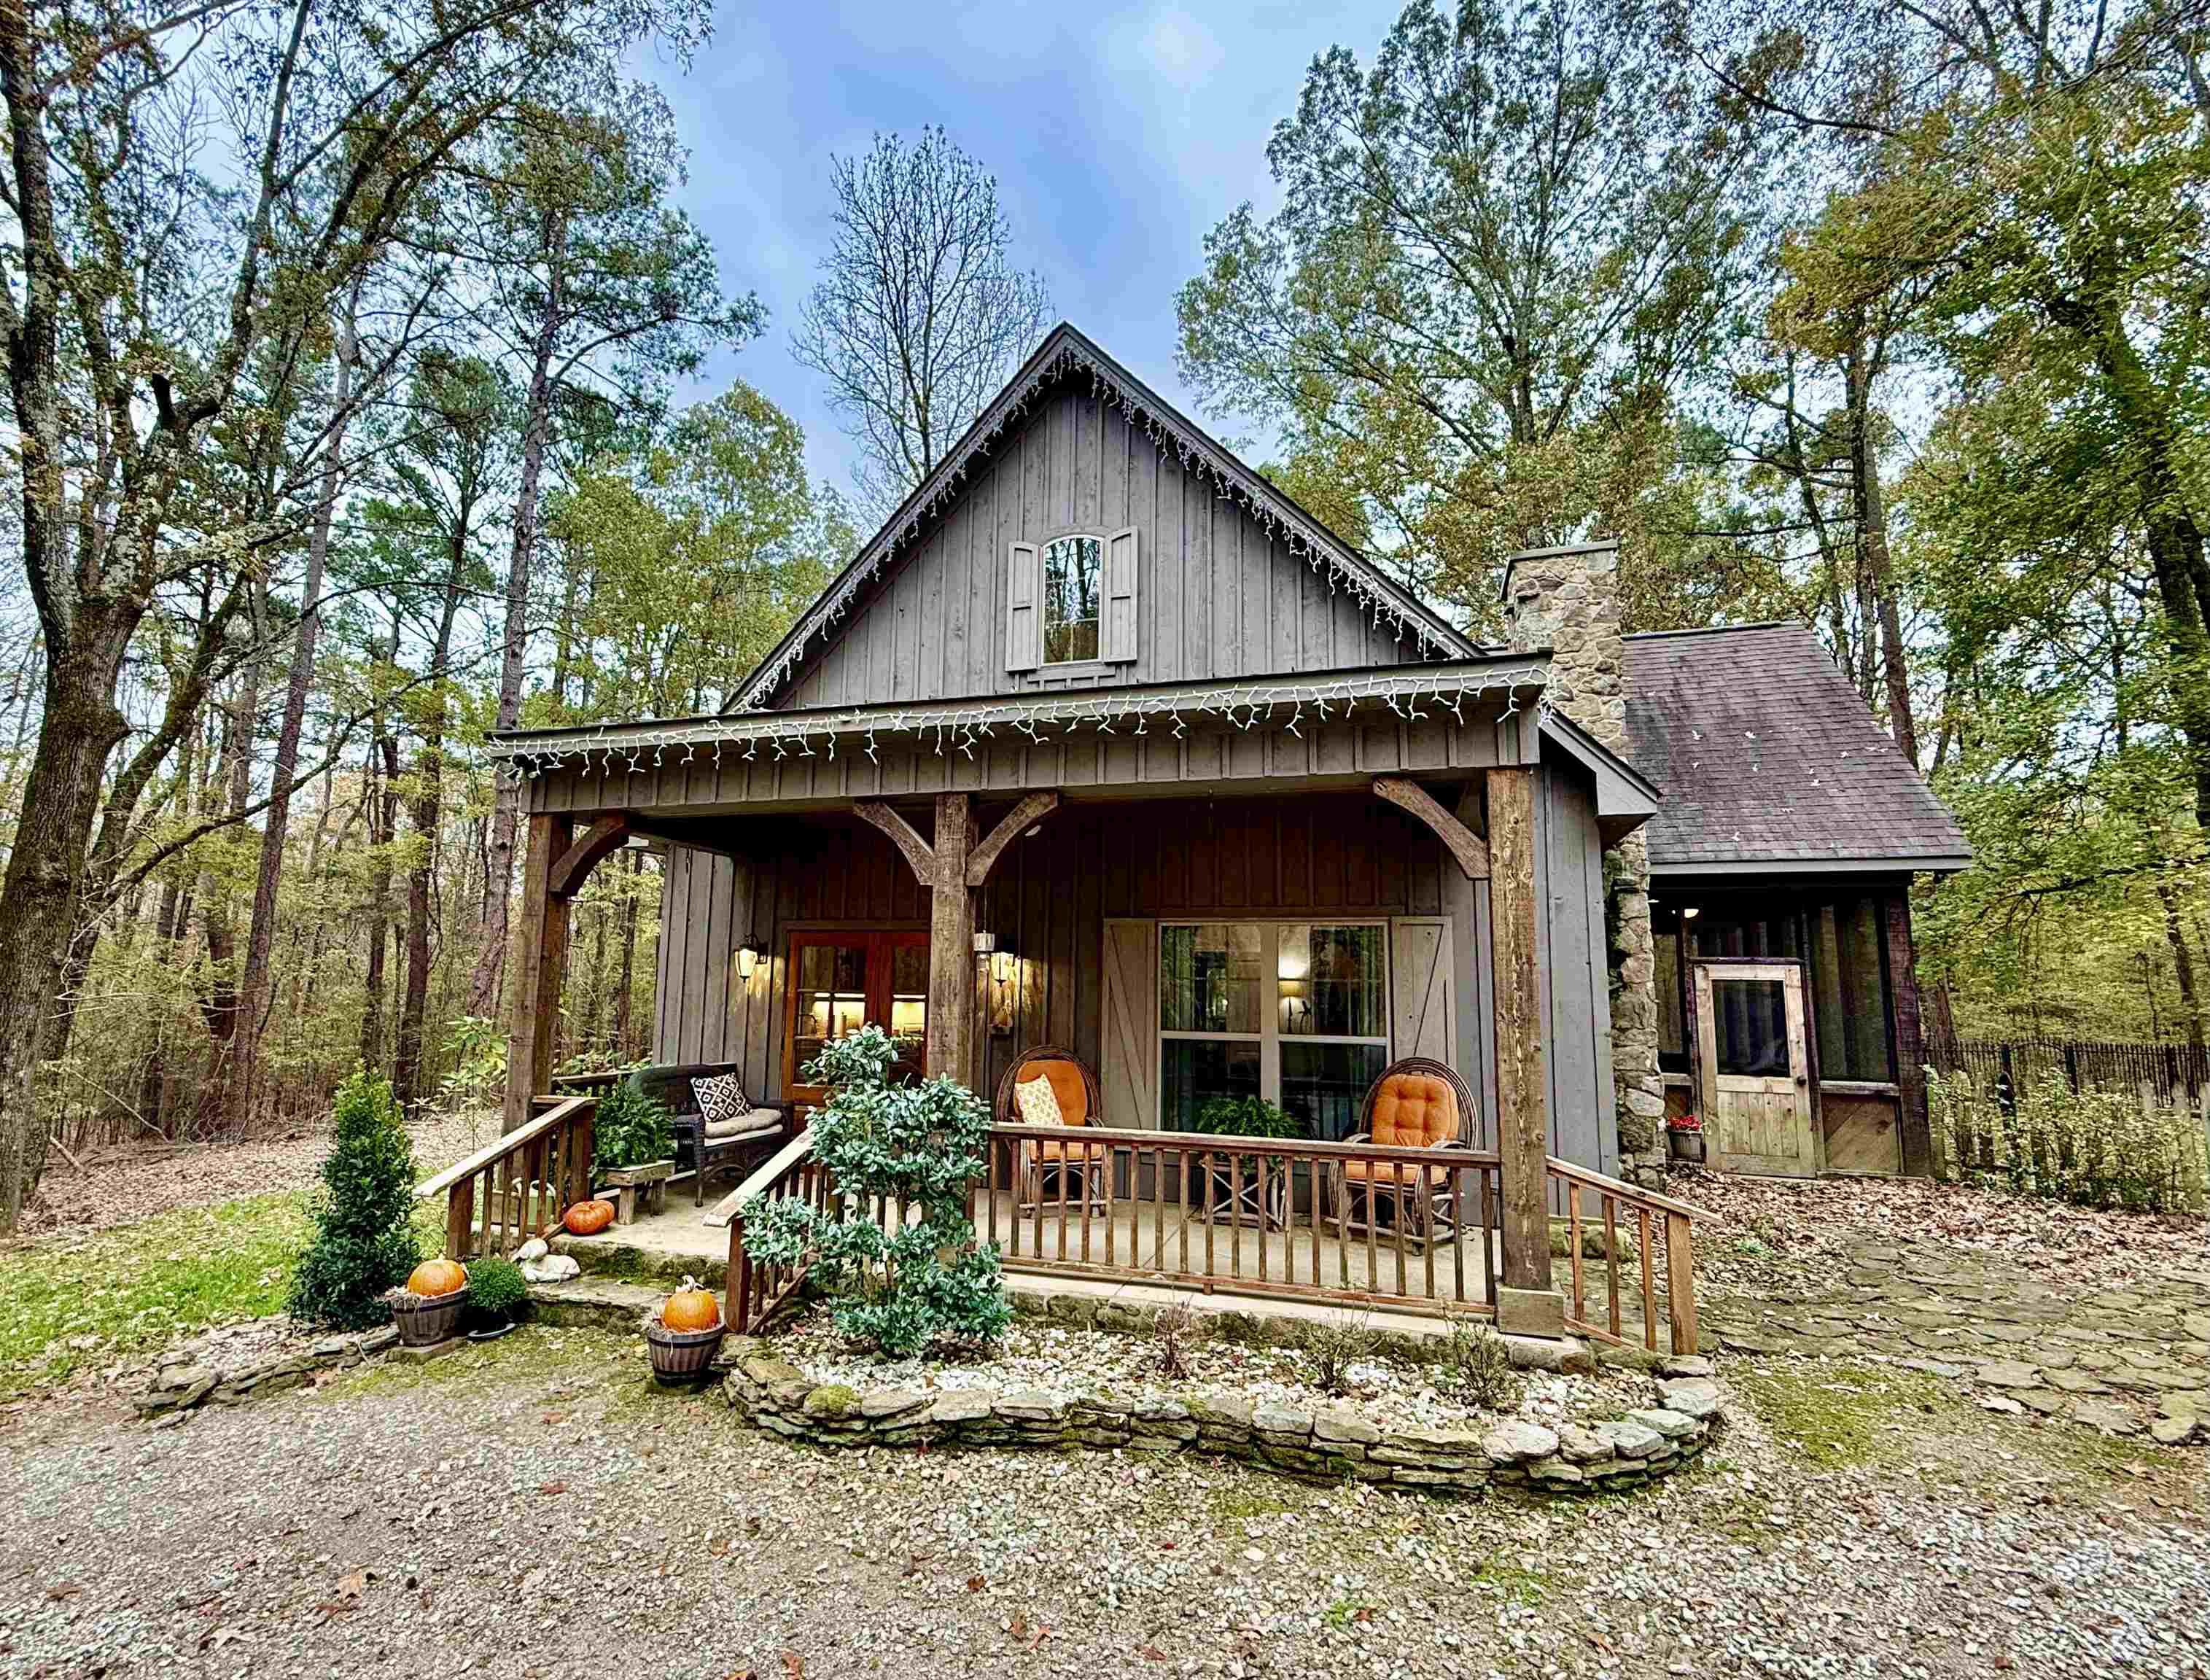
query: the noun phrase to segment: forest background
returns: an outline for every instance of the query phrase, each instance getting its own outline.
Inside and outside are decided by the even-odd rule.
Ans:
[[[485,751],[496,728],[713,710],[1024,356],[1054,316],[992,172],[1019,165],[1026,142],[927,129],[821,160],[834,233],[801,308],[770,321],[736,248],[718,250],[685,209],[687,161],[666,91],[717,45],[706,0],[317,0],[160,6],[0,7],[0,333],[8,346],[0,673],[0,1232],[53,1155],[305,1124],[358,1059],[417,1105],[476,1105],[500,1079],[516,807]],[[2210,977],[2210,30],[2204,0],[1646,4],[1639,0],[1416,0],[1374,40],[1320,40],[1263,148],[1274,190],[1212,227],[1177,298],[1179,375],[1217,424],[1340,533],[1482,634],[1512,548],[1615,533],[1633,629],[1802,618],[1966,825],[1978,861],[1919,898],[1923,980],[1961,1031],[2201,1042]],[[583,1066],[633,1058],[649,1037],[658,865],[633,850],[595,873],[577,906],[561,1053]],[[846,484],[812,473],[800,426],[734,367],[784,342],[848,437]]]

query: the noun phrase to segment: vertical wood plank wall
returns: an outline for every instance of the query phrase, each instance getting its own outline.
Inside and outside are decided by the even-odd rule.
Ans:
[[[1205,481],[1193,477],[1082,384],[1051,394],[1022,430],[1004,442],[948,515],[885,577],[815,659],[787,701],[801,707],[988,696],[1021,691],[1387,666],[1416,660],[1417,644],[1374,625],[1353,600]],[[1077,527],[1102,534],[1128,525],[1138,531],[1138,657],[1122,664],[1014,673],[1005,669],[1005,555],[1013,541],[1042,541]]]
[[[1014,1032],[985,1036],[982,1073],[987,1097],[1014,1056],[1034,1042],[1065,1042],[1096,1063],[1102,1038],[1104,923],[1108,918],[1311,915],[1445,916],[1452,920],[1460,1067],[1481,1102],[1479,1143],[1494,1145],[1495,1101],[1488,884],[1465,880],[1429,830],[1368,794],[1318,794],[1300,798],[1090,804],[1065,808],[1008,851],[982,892],[977,921],[1021,960]],[[730,825],[748,838],[743,859],[677,847],[667,856],[653,1056],[659,1061],[736,1061],[760,1101],[781,1094],[787,936],[796,927],[927,927],[928,904],[909,871],[879,833],[848,820],[748,818]],[[1570,767],[1545,766],[1537,801],[1543,953],[1567,952],[1544,981],[1554,1151],[1606,1171],[1615,1164],[1600,863],[1590,794]],[[764,955],[749,982],[738,976],[731,952],[749,934]]]

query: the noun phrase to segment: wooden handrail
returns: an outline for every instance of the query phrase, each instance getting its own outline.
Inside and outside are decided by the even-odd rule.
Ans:
[[[776,1152],[703,1215],[702,1222],[709,1227],[728,1227],[746,1201],[767,1189],[795,1164],[811,1156],[812,1150],[812,1135],[810,1128],[801,1128]]]
[[[1655,1211],[1716,1222],[1717,1216],[1708,1211],[1555,1157],[1548,1157],[1546,1168],[1551,1175],[1567,1180],[1631,1202],[1645,1205]]]
[[[448,1191],[451,1187],[571,1120],[581,1109],[595,1104],[595,1097],[586,1094],[564,1099],[514,1131],[506,1133],[469,1157],[429,1180],[414,1192],[417,1200],[425,1200]]]

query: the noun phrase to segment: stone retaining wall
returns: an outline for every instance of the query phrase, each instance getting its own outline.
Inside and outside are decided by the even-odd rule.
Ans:
[[[1668,1475],[1700,1455],[1723,1420],[1725,1396],[1705,1359],[1676,1359],[1655,1382],[1651,1405],[1593,1425],[1551,1428],[1510,1418],[1483,1429],[1443,1429],[1375,1422],[1340,1406],[1304,1411],[1206,1393],[1138,1400],[1100,1389],[1066,1399],[1034,1389],[968,1388],[938,1392],[905,1387],[864,1393],[844,1385],[817,1383],[755,1338],[736,1338],[723,1351],[725,1399],[756,1428],[824,1447],[957,1446],[1041,1450],[1120,1450],[1151,1453],[1188,1452],[1229,1456],[1271,1472],[1330,1484],[1350,1479],[1448,1494],[1476,1494],[1493,1485],[1574,1493],[1630,1486]]]
[[[368,1332],[322,1338],[305,1347],[283,1350],[233,1366],[219,1367],[202,1363],[178,1362],[161,1366],[148,1387],[133,1402],[141,1417],[181,1414],[204,1403],[235,1404],[308,1384],[318,1370],[356,1364],[396,1345],[397,1330],[388,1325]]]

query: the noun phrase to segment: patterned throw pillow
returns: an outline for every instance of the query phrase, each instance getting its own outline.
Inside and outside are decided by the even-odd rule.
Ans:
[[[693,1094],[703,1118],[709,1124],[741,1118],[753,1109],[739,1076],[734,1073],[695,1078],[691,1081]]]
[[[1017,1105],[1023,1123],[1041,1127],[1059,1127],[1066,1123],[1054,1091],[1048,1079],[1041,1074],[1029,1079],[1017,1082],[1013,1091]]]

